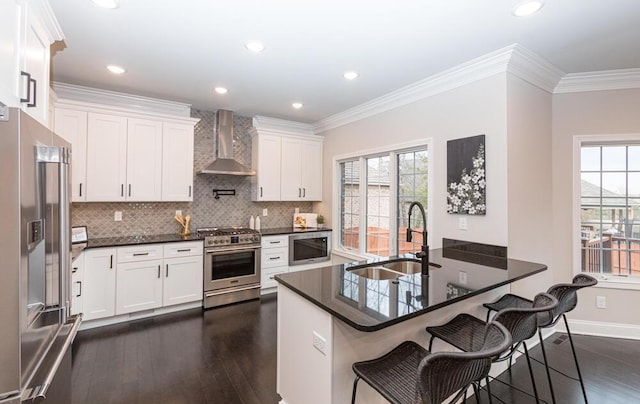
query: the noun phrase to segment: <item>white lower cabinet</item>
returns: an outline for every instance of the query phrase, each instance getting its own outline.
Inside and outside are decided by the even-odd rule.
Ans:
[[[99,248],[97,249],[89,249],[83,253],[85,262],[83,290],[83,320],[90,320],[107,317],[115,315],[116,264],[116,256],[117,252],[116,248]]]
[[[288,235],[278,235],[276,236],[266,236],[262,237],[261,245],[262,249],[261,254],[261,288],[264,290],[274,288],[278,285],[273,276],[289,271],[288,263]]]
[[[162,270],[163,262],[160,258],[159,260],[152,260],[136,262],[118,263],[117,271],[116,294],[116,315],[124,314],[137,311],[153,309],[162,306],[162,295],[163,283]]]
[[[71,293],[71,314],[76,314],[83,313],[83,301],[84,265],[84,260],[85,256],[82,252],[75,260],[72,265],[72,272],[71,276],[72,280]]]
[[[75,312],[84,312],[84,320],[91,320],[198,301],[203,298],[203,246],[201,241],[152,244],[112,248],[103,248],[89,249],[84,252],[84,278],[79,290],[73,282],[74,297],[76,291],[82,290],[83,302],[76,305]],[[81,264],[78,258],[74,265]]]

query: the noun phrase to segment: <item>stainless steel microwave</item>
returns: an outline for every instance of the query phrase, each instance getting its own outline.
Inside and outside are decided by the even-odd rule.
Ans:
[[[313,232],[296,233],[289,236],[289,265],[298,265],[326,261],[330,260],[331,256],[331,231],[317,231]]]

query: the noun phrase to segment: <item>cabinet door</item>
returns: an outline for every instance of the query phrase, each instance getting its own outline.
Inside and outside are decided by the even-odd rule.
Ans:
[[[83,299],[84,320],[91,320],[100,318],[113,316],[115,312],[116,265],[116,249],[112,248],[106,249],[89,249],[84,252],[85,265],[83,289],[84,296]]]
[[[14,1],[0,1],[0,59],[3,63],[0,63],[0,99],[4,104],[15,107],[20,105],[18,94],[18,80],[20,73],[18,68],[19,50],[20,41],[19,30],[22,7]]]
[[[54,132],[72,144],[72,202],[80,202],[86,200],[86,165],[87,143],[87,112],[58,108],[55,111],[55,123]]]
[[[302,200],[301,170],[302,162],[301,145],[301,141],[297,139],[283,138],[282,143],[281,180],[281,200],[285,201]]]
[[[150,260],[148,261],[133,262],[118,264],[117,272],[116,295],[116,315],[128,313],[143,310],[153,309],[162,306],[162,260]]]
[[[126,201],[161,201],[162,173],[162,122],[157,121],[128,118],[126,164],[127,176]]]
[[[50,47],[51,41],[42,24],[31,7],[26,6],[26,21],[20,66],[21,70],[30,74],[31,81],[25,76],[21,76],[20,89],[20,94],[21,98],[30,100],[27,102],[22,102],[23,110],[47,127],[48,121]]]
[[[301,145],[301,153],[304,161],[300,168],[301,175],[302,199],[310,201],[318,201],[322,200],[322,158],[323,146],[322,142],[310,141],[303,141]]]
[[[194,173],[193,169],[194,153],[194,130],[192,125],[170,124],[166,122],[163,126],[162,145],[163,154],[162,163],[162,201],[193,201],[193,177]]]
[[[87,147],[87,201],[125,201],[127,131],[127,117],[89,113],[88,118]]]
[[[196,301],[203,299],[203,254],[191,256],[165,259],[163,294],[163,305],[166,306]]]
[[[81,253],[72,264],[72,272],[71,276],[72,280],[71,297],[71,314],[78,314],[83,312],[83,294],[84,272],[84,255],[85,254]]]
[[[252,178],[254,189],[254,200],[259,201],[276,201],[280,200],[281,188],[281,140],[281,136],[264,135],[254,136],[252,143],[252,167],[256,172],[256,176]]]

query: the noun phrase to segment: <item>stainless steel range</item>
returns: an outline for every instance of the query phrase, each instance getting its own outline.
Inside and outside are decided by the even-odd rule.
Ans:
[[[205,309],[260,297],[260,272],[261,236],[259,232],[248,228],[236,227],[230,228],[203,228],[197,229],[198,236],[204,239],[204,293],[203,304]]]

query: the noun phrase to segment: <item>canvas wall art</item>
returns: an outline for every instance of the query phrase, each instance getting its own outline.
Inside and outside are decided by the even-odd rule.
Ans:
[[[479,135],[460,139],[451,140],[447,142],[447,212],[454,214],[485,215],[486,211],[485,142],[485,135]]]

